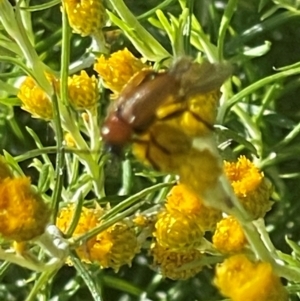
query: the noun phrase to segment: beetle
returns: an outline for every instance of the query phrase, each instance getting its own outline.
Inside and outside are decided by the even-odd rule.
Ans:
[[[168,71],[158,72],[151,70],[143,70],[133,77],[121,92],[118,98],[109,111],[101,130],[101,135],[105,143],[118,150],[131,141],[133,134],[144,133],[156,118],[156,112],[159,107],[171,98],[177,102],[183,102],[195,95],[212,91],[219,88],[231,73],[231,68],[226,64],[212,64],[207,62],[201,64],[195,63],[188,57],[177,58]]]

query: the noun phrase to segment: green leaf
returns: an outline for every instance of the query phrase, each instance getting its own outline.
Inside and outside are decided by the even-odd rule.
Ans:
[[[4,150],[3,152],[4,154],[5,159],[7,162],[19,176],[25,176],[24,172],[23,171],[18,164],[16,160],[15,160],[13,156],[11,156],[8,152]]]
[[[139,52],[147,59],[151,61],[160,61],[170,57],[170,55],[152,35],[140,24],[135,16],[131,12],[127,7],[122,0],[111,0],[110,2],[111,4],[117,12],[120,18],[108,11],[107,12],[112,22],[122,29],[126,35]]]
[[[252,48],[246,49],[243,51],[243,55],[250,57],[259,57],[265,55],[271,48],[271,42],[267,41],[266,40],[264,45],[262,45]]]
[[[21,106],[22,103],[21,102],[19,98],[15,97],[16,98],[10,97],[8,98],[2,98],[0,99],[0,103],[7,106]]]
[[[259,2],[258,11],[261,11],[267,4],[271,2],[270,0],[260,0]]]
[[[253,144],[248,141],[241,135],[237,133],[237,132],[223,126],[217,125],[215,125],[216,130],[217,134],[221,136],[222,140],[232,140],[238,143],[243,146],[256,156],[258,157],[259,156],[257,152],[257,150]]]
[[[51,0],[51,1],[41,4],[37,5],[33,5],[25,8],[21,7],[21,10],[25,10],[27,11],[34,12],[48,9],[57,5],[61,4],[61,0]]]
[[[39,192],[42,193],[46,192],[49,188],[51,183],[51,178],[50,174],[52,170],[53,172],[53,167],[49,164],[44,164],[41,169],[39,178],[37,187]]]
[[[286,235],[285,240],[289,246],[290,246],[294,253],[297,259],[300,260],[300,246],[295,242],[290,239],[289,239]],[[298,262],[298,266],[300,266],[300,262]]]
[[[92,296],[94,301],[103,301],[102,296],[102,290],[99,284],[99,280],[91,275],[85,264],[84,265],[74,252],[70,252],[70,256],[75,268],[87,286]]]

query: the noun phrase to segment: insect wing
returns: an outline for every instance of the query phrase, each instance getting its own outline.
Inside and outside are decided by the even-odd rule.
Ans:
[[[212,64],[208,62],[204,62],[200,64],[196,63],[192,63],[188,58],[181,58],[175,62],[173,66],[170,70],[170,74],[175,74],[173,75],[180,78],[181,94],[185,96],[185,98],[193,97],[194,95],[213,91],[219,89],[227,78],[231,75],[232,71],[231,65],[227,63],[220,63]]]

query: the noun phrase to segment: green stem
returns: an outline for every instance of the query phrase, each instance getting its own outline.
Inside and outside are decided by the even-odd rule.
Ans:
[[[71,237],[77,226],[79,221],[82,210],[83,202],[84,202],[84,198],[79,196],[78,201],[76,205],[75,211],[73,212],[73,216],[71,217],[71,221],[66,231],[65,232],[65,237],[67,238]]]
[[[226,115],[232,106],[233,106],[238,102],[248,95],[255,92],[257,90],[266,86],[275,81],[279,80],[284,79],[289,76],[295,75],[300,73],[300,69],[299,64],[295,64],[294,66],[290,66],[291,68],[292,69],[285,70],[269,76],[264,78],[245,88],[234,96],[221,106],[218,114],[217,123],[219,124],[223,124],[225,120]]]
[[[40,290],[44,285],[50,281],[50,279],[54,277],[57,271],[56,268],[55,270],[51,270],[49,271],[43,272],[35,283],[34,286],[25,300],[26,301],[33,301],[37,300],[36,297]]]
[[[222,18],[219,30],[218,43],[218,47],[217,45],[218,51],[218,57],[219,61],[223,61],[224,43],[225,36],[231,20],[233,16],[237,6],[238,0],[229,0],[228,2]]]
[[[256,124],[259,125],[262,119],[264,113],[271,101],[274,100],[276,94],[280,88],[280,86],[276,84],[274,84],[269,88],[265,94],[263,99],[262,99],[258,114],[257,114],[254,116],[253,117]]]
[[[142,206],[145,202],[139,200],[144,198],[149,194],[168,186],[174,185],[174,183],[162,183],[155,185],[145,189],[134,195],[128,198],[121,203],[114,207],[100,218],[104,221],[101,225],[82,235],[76,238],[72,244],[75,245],[81,242],[81,241],[85,241],[93,237],[102,231],[103,231],[117,222],[132,214],[137,211],[138,208]],[[139,202],[138,205],[134,203]],[[126,210],[126,208],[130,208]]]
[[[188,9],[188,13],[189,13],[187,17],[186,24],[184,30],[184,47],[185,53],[186,55],[190,55],[191,51],[191,38],[192,24],[192,20],[194,9],[194,0],[189,0],[188,3],[187,7]]]
[[[156,13],[156,11],[161,10],[162,10],[167,7],[174,2],[176,1],[174,0],[166,0],[164,1],[155,7],[149,10],[143,14],[139,15],[137,18],[139,21],[150,18],[150,17]]]
[[[114,23],[120,27],[131,41],[138,51],[140,51],[148,60],[155,61],[160,61],[170,57],[170,55],[154,37],[141,25],[137,19],[131,12],[122,0],[109,0],[115,10],[118,14],[120,16],[121,20],[119,19],[110,12],[108,12],[109,17]],[[119,22],[122,20],[123,22]]]
[[[129,195],[133,184],[133,176],[131,162],[129,159],[126,159],[122,164],[122,187],[120,192],[118,193],[121,195]]]
[[[77,247],[79,245],[84,241],[87,241],[98,234],[102,232],[113,225],[122,220],[130,215],[134,214],[141,206],[145,204],[146,201],[141,201],[141,202],[133,206],[119,214],[118,214],[113,217],[109,218],[109,220],[105,221],[100,225],[80,236],[77,236],[76,239],[70,239],[70,244],[71,248]]]
[[[23,267],[34,271],[38,271],[41,272],[45,270],[45,266],[44,264],[33,260],[33,261],[30,260],[25,258],[22,256],[12,253],[11,253],[0,248],[0,258],[2,261],[6,261]]]
[[[220,201],[219,205],[215,202],[214,207],[218,209],[222,206],[223,211],[229,215],[233,215],[239,222],[243,229],[248,242],[257,258],[263,261],[268,262],[275,266],[275,261],[271,255],[261,239],[257,229],[254,225],[252,220],[247,212],[236,196],[227,178],[223,174],[220,178],[220,184],[222,184],[223,191],[223,196]],[[230,200],[230,202],[224,202],[224,197]]]
[[[252,120],[249,114],[248,114],[238,105],[231,109],[234,111],[241,121],[247,130],[251,138],[251,142],[256,148],[257,154],[258,152],[259,157],[262,157],[263,149],[263,144],[260,130]]]
[[[216,46],[212,44],[198,21],[195,17],[196,16],[192,16],[192,25],[191,40],[191,44],[199,50],[204,52],[207,56],[209,61],[213,63],[218,61],[217,48]]]
[[[275,145],[273,149],[274,151],[278,150],[282,148],[288,144],[299,135],[300,131],[300,123],[299,123],[289,132],[290,133],[286,135],[283,140],[276,145]]]
[[[146,197],[147,195],[160,190],[166,187],[170,187],[175,184],[172,182],[170,183],[161,183],[154,185],[139,192],[131,196],[119,204],[114,207],[101,218],[103,219],[107,219],[112,216],[113,216],[131,206],[141,199]]]
[[[94,301],[103,301],[102,296],[101,298],[102,293],[102,289],[99,285],[99,281],[93,277],[90,273],[90,272],[76,255],[74,252],[71,252],[70,256],[75,268],[80,276],[82,278],[89,289]]]
[[[245,234],[248,242],[251,246],[251,248],[259,259],[265,262],[271,263],[275,268],[276,264],[274,259],[271,255],[261,239],[260,235],[255,227],[252,222],[245,222],[244,220],[238,219],[238,220],[243,228]]]
[[[56,218],[58,212],[58,208],[61,197],[63,186],[63,175],[62,170],[63,172],[65,162],[64,157],[64,153],[65,153],[63,145],[63,134],[62,127],[60,119],[60,112],[57,97],[53,97],[52,99],[54,114],[54,124],[56,136],[57,146],[56,144],[57,152],[55,167],[55,184],[52,196],[52,202],[51,206],[52,212],[52,223],[55,224]]]
[[[64,141],[60,110],[67,102],[66,96],[68,92],[67,91],[68,85],[67,87],[68,70],[70,50],[70,29],[68,23],[67,16],[64,10],[62,13],[63,32],[62,30],[62,47],[61,58],[62,62],[61,69],[61,88],[60,103],[55,96],[53,100],[54,116],[54,123],[56,135],[57,146],[56,169],[56,184],[53,192],[52,211],[52,222],[55,224],[61,194],[63,186],[63,182],[62,171],[64,167],[65,163],[65,151],[63,145],[63,139]]]

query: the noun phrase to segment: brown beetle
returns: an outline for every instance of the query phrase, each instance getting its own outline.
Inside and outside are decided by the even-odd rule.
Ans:
[[[176,60],[168,71],[162,72],[156,72],[152,70],[143,70],[136,75],[125,87],[111,109],[102,127],[101,133],[102,137],[106,144],[116,148],[121,148],[130,141],[134,133],[140,133],[146,130],[156,118],[156,111],[162,104],[172,98],[177,102],[181,102],[199,93],[205,93],[219,88],[230,74],[231,70],[227,64],[193,63],[191,59],[183,57]]]

